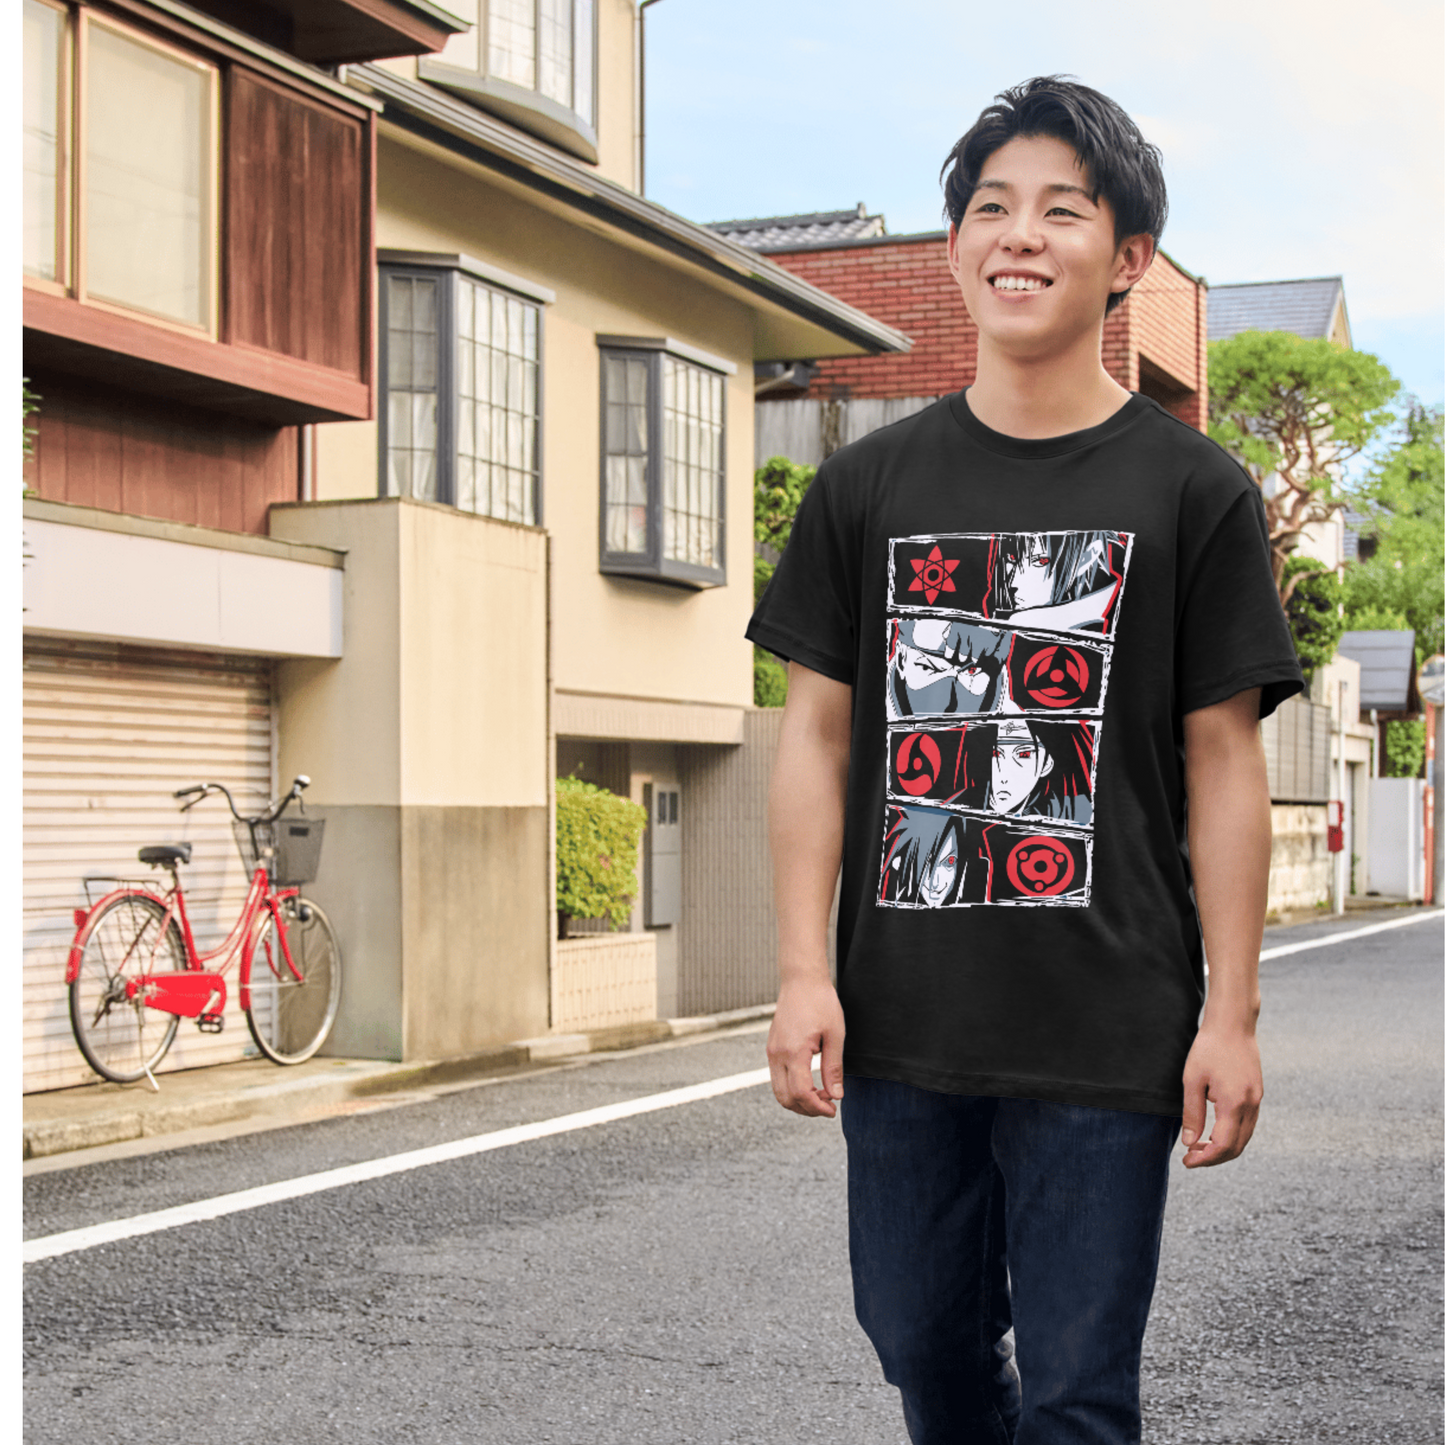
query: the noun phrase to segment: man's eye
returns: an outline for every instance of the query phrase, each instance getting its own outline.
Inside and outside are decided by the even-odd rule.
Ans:
[[[944,865],[947,867],[953,867],[956,863],[956,855],[949,855],[944,861]]]
[[[1034,754],[1032,748],[1019,748],[1017,751],[1017,757],[1021,760],[1028,760],[1032,758]]]
[[[977,677],[982,671],[981,667],[977,664],[971,664],[960,669],[961,676],[966,677]]]
[[[1041,568],[1047,568],[1051,563],[1051,559],[1047,556],[1040,556],[1033,559],[1033,566]]]
[[[943,665],[924,656],[920,656],[918,660],[921,667],[927,672],[934,674],[939,674],[946,670]]]
[[[1001,212],[1003,207],[998,203],[994,202],[984,202],[975,207],[975,212],[986,212],[988,211]]]

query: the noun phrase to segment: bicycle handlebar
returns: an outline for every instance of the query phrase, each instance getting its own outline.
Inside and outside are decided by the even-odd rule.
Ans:
[[[227,787],[219,782],[211,781],[177,790],[173,797],[191,799],[182,805],[181,811],[187,811],[212,793],[219,793],[224,796],[235,819],[252,826],[276,821],[294,799],[299,799],[302,793],[310,784],[310,777],[304,775],[297,775],[288,791],[261,814],[251,817],[240,814],[231,793]]]

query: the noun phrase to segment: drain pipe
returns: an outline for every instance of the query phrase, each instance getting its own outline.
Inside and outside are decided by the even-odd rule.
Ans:
[[[638,60],[638,116],[637,147],[638,195],[645,197],[645,108],[646,98],[645,75],[645,10],[659,0],[641,0],[638,13],[639,33]]]

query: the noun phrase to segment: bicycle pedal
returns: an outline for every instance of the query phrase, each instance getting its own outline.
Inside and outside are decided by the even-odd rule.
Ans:
[[[202,1033],[219,1034],[224,1028],[224,1018],[222,1014],[208,1013],[202,1013],[197,1017],[196,1022],[198,1028]]]

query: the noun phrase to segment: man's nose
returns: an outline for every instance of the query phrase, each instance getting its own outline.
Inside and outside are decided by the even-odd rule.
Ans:
[[[999,242],[1004,249],[1014,254],[1032,254],[1042,249],[1043,241],[1041,228],[1032,213],[1025,209],[1019,209],[1010,216],[1011,224]]]

